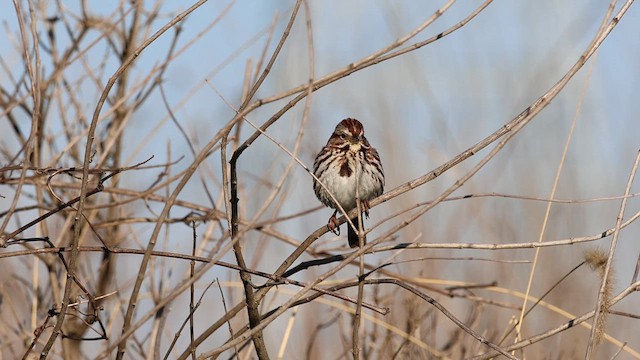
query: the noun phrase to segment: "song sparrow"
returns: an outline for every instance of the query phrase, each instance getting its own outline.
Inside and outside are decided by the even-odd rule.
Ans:
[[[324,187],[314,179],[313,189],[318,199],[325,205],[336,210],[327,224],[330,230],[339,232],[336,215],[338,210],[335,201],[347,212],[357,207],[356,202],[356,184],[359,184],[358,194],[361,204],[362,211],[368,216],[369,204],[370,200],[382,194],[384,183],[384,173],[378,152],[369,143],[364,134],[363,125],[356,119],[348,118],[341,121],[337,126],[326,144],[317,156],[314,163],[314,174]],[[358,235],[349,224],[348,229],[348,240],[350,247],[357,247],[359,243]],[[350,220],[358,227],[357,216]]]

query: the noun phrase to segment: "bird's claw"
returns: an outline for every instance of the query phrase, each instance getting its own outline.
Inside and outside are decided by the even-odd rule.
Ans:
[[[328,221],[327,226],[328,229],[333,233],[338,236],[340,235],[340,231],[339,227],[338,220],[334,212],[334,216],[333,214]]]
[[[369,219],[369,213],[370,205],[368,200],[364,200],[366,201],[362,201],[362,209],[366,219]]]

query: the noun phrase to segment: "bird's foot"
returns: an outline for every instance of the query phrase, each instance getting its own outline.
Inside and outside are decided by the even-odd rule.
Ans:
[[[366,219],[370,218],[369,217],[369,213],[370,205],[368,200],[364,200],[363,202],[362,200],[362,208],[363,212],[365,215]]]
[[[340,232],[338,220],[336,216],[337,212],[337,210],[329,219],[327,224],[327,228],[336,235],[340,236]]]

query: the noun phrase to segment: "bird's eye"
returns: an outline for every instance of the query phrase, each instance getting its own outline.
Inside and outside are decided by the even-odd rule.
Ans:
[[[340,134],[340,138],[344,140],[345,138],[346,140],[346,134],[342,133],[344,134]]]

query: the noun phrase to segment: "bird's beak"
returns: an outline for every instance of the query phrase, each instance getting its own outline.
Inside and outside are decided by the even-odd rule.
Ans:
[[[358,138],[354,137],[352,137],[349,139],[350,145],[350,150],[356,152],[360,150],[361,146],[361,144]]]

